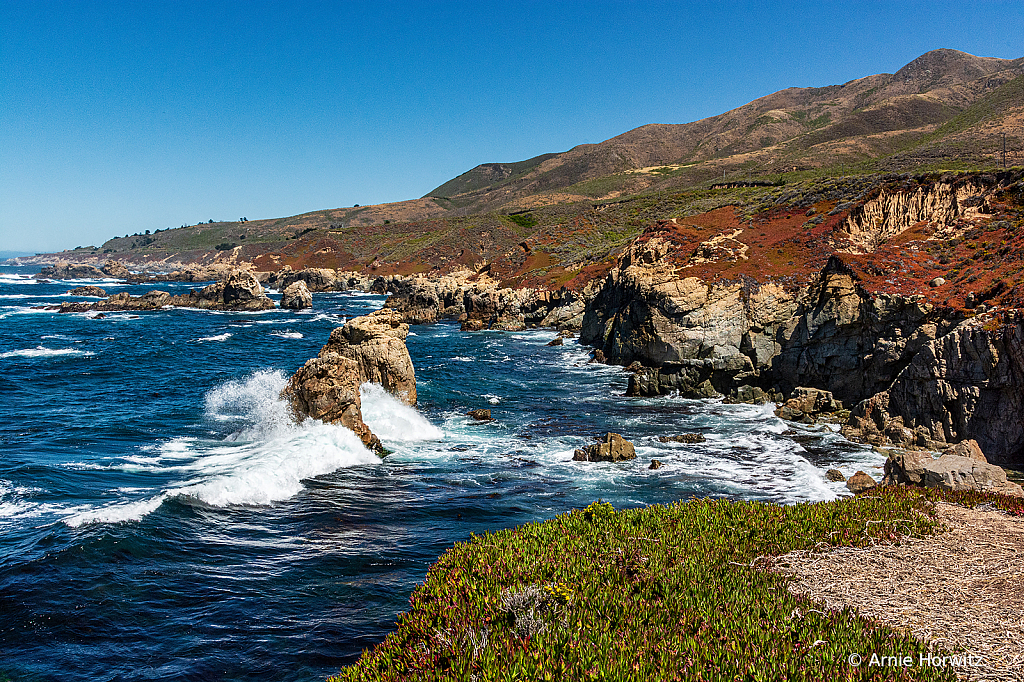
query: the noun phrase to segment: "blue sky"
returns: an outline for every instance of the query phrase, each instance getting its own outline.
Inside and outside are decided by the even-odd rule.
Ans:
[[[896,69],[931,49],[948,47],[983,56],[1024,57],[1024,2],[1008,2],[568,2],[218,2],[0,1],[0,250],[44,251],[101,243],[109,237],[206,221],[280,217],[319,209],[413,199],[482,162],[513,161],[603,140],[647,123],[682,123],[717,114],[785,87],[829,85]]]

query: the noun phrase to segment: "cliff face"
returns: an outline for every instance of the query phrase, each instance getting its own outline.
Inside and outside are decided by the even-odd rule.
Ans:
[[[793,293],[775,283],[709,284],[696,277],[678,278],[674,267],[662,262],[668,246],[658,238],[631,246],[618,268],[610,274],[584,315],[580,341],[600,348],[609,362],[626,365],[637,362],[650,369],[632,380],[629,393],[640,395],[657,394],[677,390],[684,394],[702,396],[725,393],[743,384],[765,384],[762,374],[782,348],[777,344],[783,327],[793,316],[797,303]]]
[[[1002,465],[1024,465],[1024,317],[1015,312],[1004,319],[983,315],[966,320],[946,334],[927,343],[917,352],[888,388],[857,407],[844,431],[846,435],[870,441],[904,444],[922,437],[937,443],[954,443],[969,439],[976,440],[990,462]]]
[[[771,362],[771,378],[780,390],[787,394],[798,386],[812,386],[831,391],[835,397],[848,403],[865,399],[885,389],[923,346],[952,328],[961,315],[947,309],[939,309],[915,296],[870,295],[858,282],[852,271],[838,258],[832,257],[818,278],[798,296],[799,303],[792,318],[785,324],[778,340],[780,351]]]
[[[817,240],[798,235],[777,237],[774,243],[789,250],[762,247],[760,254],[804,259],[805,266],[823,262],[815,274],[799,278],[800,262],[788,261],[790,275],[780,276],[766,261],[763,274],[755,279],[742,253],[708,266],[698,237],[663,223],[650,229],[628,248],[586,308],[580,340],[599,349],[608,362],[632,367],[629,395],[654,395],[675,392],[694,399],[722,394],[739,399],[791,396],[799,386],[824,389],[853,409],[844,434],[870,443],[939,448],[974,438],[992,463],[1024,466],[1024,315],[1015,304],[1020,283],[1020,179],[1010,174],[1007,182],[993,176],[949,182],[890,182],[852,207]],[[770,234],[772,221],[754,216],[740,239],[761,228],[760,237]],[[814,251],[830,243],[848,246],[817,262]],[[738,231],[728,225],[721,234],[735,240]],[[947,283],[935,270],[957,280]]]
[[[969,182],[954,186],[949,183],[938,183],[929,187],[918,187],[911,191],[904,191],[883,189],[879,196],[853,209],[842,227],[850,244],[838,250],[852,253],[871,252],[887,240],[897,236],[919,223],[923,222],[946,226],[953,226],[960,220],[968,220],[980,217],[984,211],[983,198],[987,188],[977,183]],[[938,236],[947,238],[954,236],[954,231],[948,229]]]

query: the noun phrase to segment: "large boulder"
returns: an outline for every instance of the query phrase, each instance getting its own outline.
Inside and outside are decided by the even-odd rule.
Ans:
[[[380,442],[363,421],[359,388],[362,383],[358,364],[355,360],[333,353],[322,353],[308,361],[293,375],[280,395],[289,402],[296,417],[300,421],[308,417],[320,420],[326,423],[339,423],[353,431],[368,448],[379,453],[383,451]]]
[[[1000,467],[979,460],[973,456],[964,456],[960,454],[946,453],[936,459],[930,451],[915,451],[895,450],[888,458],[885,464],[884,484],[900,484],[939,488],[946,490],[979,490],[1021,496],[1024,492],[1020,486],[1007,480],[1005,471]],[[973,452],[973,448],[967,447],[967,452]]]
[[[636,455],[634,446],[620,435],[608,432],[603,442],[593,444],[582,449],[575,450],[573,460],[578,461],[601,462],[616,462],[634,459]]]
[[[300,280],[292,283],[283,290],[280,305],[283,308],[298,310],[312,307],[312,295],[304,282]]]
[[[416,402],[415,376],[413,365],[404,341],[409,327],[400,321],[400,316],[389,311],[378,312],[351,320],[344,326],[335,329],[317,357],[306,362],[290,379],[280,396],[289,402],[297,419],[313,418],[329,423],[339,423],[355,432],[367,447],[379,453],[384,453],[380,441],[362,420],[360,386],[366,382],[377,383],[409,405]]]
[[[416,403],[415,371],[405,341],[408,334],[408,325],[403,322],[401,314],[384,308],[369,315],[355,318],[332,332],[328,342],[320,352],[320,356],[333,353],[355,360],[358,364],[361,381],[379,384],[386,390],[410,406]]]

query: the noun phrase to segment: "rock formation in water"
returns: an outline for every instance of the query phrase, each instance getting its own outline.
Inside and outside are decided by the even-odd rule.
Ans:
[[[51,265],[43,268],[40,273],[33,276],[37,279],[59,279],[63,280],[72,279],[102,279],[107,276],[99,269],[92,265],[80,264],[74,264],[63,260]]]
[[[67,295],[75,296],[94,297],[106,297],[107,295],[106,291],[99,287],[89,285],[87,286],[82,286],[74,288],[68,291]]]
[[[397,314],[383,310],[369,315],[352,319],[342,327],[336,328],[316,358],[310,360],[292,376],[281,397],[288,400],[297,418],[302,419],[309,417],[329,423],[340,423],[355,432],[367,447],[379,453],[383,451],[380,441],[363,422],[359,386],[366,382],[379,384],[406,404],[413,405],[417,401],[414,368],[404,341],[408,333],[408,327]]]
[[[550,327],[562,330],[579,330],[587,301],[587,292],[578,292],[566,289],[551,291],[541,289],[501,287],[500,283],[486,275],[464,271],[431,278],[420,276],[378,278],[372,289],[381,293],[391,293],[385,306],[400,313],[405,321],[414,324],[430,323],[440,320],[456,320],[462,323],[463,330],[474,331],[489,329],[516,331],[534,327]]]
[[[305,282],[298,280],[283,289],[280,303],[280,307],[295,310],[304,309],[312,307],[313,302],[312,295],[306,286]]]
[[[618,434],[608,432],[602,442],[596,443],[574,451],[573,461],[604,462],[616,462],[630,460],[636,457],[634,445]]]
[[[172,295],[165,291],[153,290],[139,296],[131,296],[127,291],[109,296],[105,300],[94,303],[65,302],[58,307],[61,313],[95,311],[141,311],[158,309],[165,306],[198,308],[203,309],[240,311],[257,311],[275,308],[274,302],[267,297],[253,273],[247,270],[234,270],[226,280],[209,285],[198,291],[192,289],[188,294]]]

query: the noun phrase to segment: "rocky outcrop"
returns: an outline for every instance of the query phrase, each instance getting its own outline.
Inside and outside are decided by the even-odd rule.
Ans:
[[[350,358],[322,351],[319,356],[307,361],[291,378],[280,396],[289,402],[296,417],[300,421],[308,417],[328,423],[338,423],[353,431],[368,449],[381,453],[383,449],[379,440],[362,420],[360,391],[361,379],[358,363]]]
[[[253,272],[246,270],[235,270],[223,281],[219,281],[209,285],[198,291],[193,290],[188,294],[171,297],[167,304],[174,306],[221,310],[237,310],[254,311],[272,309],[276,305],[266,295]]]
[[[107,276],[104,272],[92,265],[71,263],[67,261],[62,260],[50,266],[44,267],[39,274],[33,275],[37,279],[57,279],[61,280],[76,279],[105,279]]]
[[[440,320],[456,320],[461,322],[463,330],[474,331],[489,329],[513,331],[536,327],[550,327],[562,330],[576,330],[580,328],[588,298],[587,293],[563,289],[555,291],[527,288],[504,288],[495,280],[486,275],[465,271],[437,277],[425,277],[421,276],[381,278],[373,284],[373,290],[391,294],[385,306],[400,313],[405,321],[412,324],[431,323]]]
[[[573,461],[604,462],[616,462],[630,460],[636,457],[634,446],[620,435],[608,432],[603,442],[593,444],[581,449],[574,450]]]
[[[668,246],[657,237],[646,242],[635,242],[610,274],[584,315],[580,342],[598,347],[610,363],[628,365],[638,361],[644,368],[632,376],[626,395],[656,395],[676,391],[688,397],[711,397],[745,385],[772,384],[764,374],[781,350],[780,341],[799,304],[793,292],[776,283],[759,284],[751,280],[735,283],[709,284],[696,277],[680,277],[675,267],[663,261]]]
[[[742,279],[732,282],[709,282],[686,275],[685,259],[665,257],[672,247],[656,234],[643,236],[629,247],[586,309],[580,338],[610,363],[628,366],[632,372],[626,395],[646,396],[674,392],[693,399],[725,395],[730,401],[791,395],[778,415],[800,421],[849,421],[842,430],[849,437],[877,445],[891,443],[906,447],[943,448],[966,439],[976,439],[993,463],[1024,466],[1024,317],[1019,313],[998,313],[976,307],[981,314],[967,320],[964,310],[938,307],[919,296],[868,292],[840,256],[831,255],[818,275],[802,288]],[[841,404],[855,405],[848,416]]]
[[[290,379],[281,396],[289,402],[296,417],[300,420],[310,417],[329,423],[339,423],[355,432],[367,447],[379,453],[384,452],[380,442],[362,420],[359,386],[366,382],[377,383],[407,404],[415,404],[416,396],[414,367],[404,342],[409,329],[396,315],[387,311],[378,311],[367,316],[355,318],[342,327],[336,328],[316,358],[309,360]]]
[[[966,456],[950,451],[937,458],[929,451],[916,451],[896,450],[886,459],[884,483],[888,485],[902,484],[923,487],[933,487],[951,491],[968,490],[978,490],[1020,496],[1024,495],[1021,486],[1007,480],[1005,470],[974,456]],[[973,454],[974,448],[968,447],[963,450]]]
[[[414,367],[405,342],[408,332],[408,325],[403,322],[401,316],[389,310],[380,310],[372,314],[352,319],[342,327],[336,328],[321,352],[321,356],[334,354],[354,360],[357,364],[361,381],[379,384],[386,390],[407,404],[414,405],[417,399]]]
[[[189,294],[171,295],[165,291],[154,290],[140,296],[131,296],[127,291],[112,295],[104,300],[92,304],[69,302],[64,303],[58,308],[61,313],[91,311],[140,311],[160,309],[165,306],[198,308],[203,309],[240,311],[254,311],[272,309],[276,304],[266,296],[252,271],[241,270],[233,272],[225,281],[212,284],[199,291],[191,290]]]
[[[101,271],[107,276],[116,279],[127,280],[132,278],[132,274],[124,263],[116,260],[110,260],[105,263],[101,269]]]
[[[280,307],[290,309],[298,310],[312,307],[313,300],[312,295],[308,289],[304,281],[298,280],[284,288],[280,302]]]
[[[1024,316],[1014,313],[999,319],[986,315],[964,321],[949,333],[930,342],[917,353],[886,389],[855,407],[843,434],[868,442],[935,447],[968,439],[976,440],[991,463],[1007,465],[1024,465]]]
[[[106,297],[107,295],[106,291],[100,287],[92,286],[80,286],[82,287],[77,287],[68,291],[67,295],[75,296],[94,297]]]
[[[814,423],[824,420],[825,415],[831,415],[841,411],[843,407],[841,401],[836,401],[830,392],[819,389],[803,387],[798,387],[793,390],[791,397],[775,411],[776,416],[787,420],[805,423]]]

